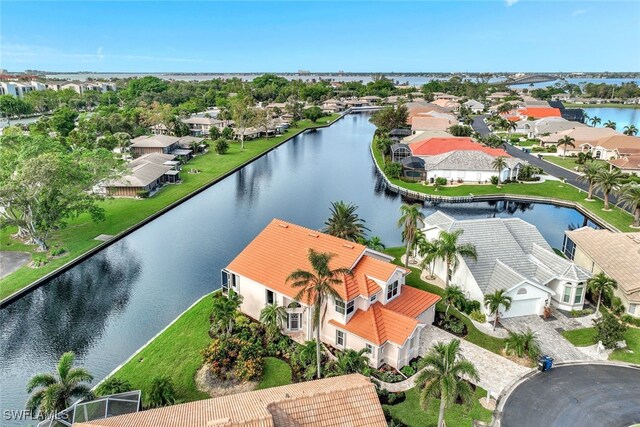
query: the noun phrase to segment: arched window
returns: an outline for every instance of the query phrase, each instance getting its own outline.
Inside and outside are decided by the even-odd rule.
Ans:
[[[527,289],[523,287],[523,288],[518,289],[517,293],[518,295],[522,295],[527,294]]]

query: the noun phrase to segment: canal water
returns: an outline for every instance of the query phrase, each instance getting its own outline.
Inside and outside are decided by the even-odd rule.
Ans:
[[[594,117],[598,117],[602,120],[598,127],[603,127],[606,122],[610,120],[616,123],[616,131],[623,132],[625,126],[634,125],[640,129],[640,108],[625,108],[580,106],[590,118]],[[588,119],[586,123],[591,124]]]
[[[2,330],[0,345],[0,398],[2,410],[22,410],[28,397],[24,386],[35,373],[51,371],[63,352],[73,350],[78,355],[78,363],[94,374],[96,381],[100,380],[200,297],[219,286],[220,271],[275,217],[316,229],[321,228],[329,212],[330,201],[343,200],[360,205],[358,213],[367,221],[366,225],[388,246],[401,245],[400,231],[396,226],[402,198],[387,191],[372,162],[369,147],[374,128],[366,114],[346,116],[330,127],[299,136],[186,202],[0,311]],[[564,229],[583,226],[585,218],[575,210],[542,204],[522,204],[498,202],[432,206],[424,205],[425,215],[440,209],[457,218],[518,217],[535,224],[553,247],[561,247]],[[2,425],[11,424],[3,418]]]

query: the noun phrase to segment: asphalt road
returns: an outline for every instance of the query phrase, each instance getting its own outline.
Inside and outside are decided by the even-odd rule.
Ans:
[[[609,365],[576,365],[556,367],[549,371],[535,374],[516,387],[507,398],[502,413],[500,427],[569,427],[573,426],[588,427],[625,427],[640,423],[640,368],[633,368]]]
[[[575,173],[551,163],[540,159],[537,155],[528,154],[520,149],[509,144],[504,144],[504,149],[512,156],[524,160],[533,165],[542,169],[547,174],[566,180],[566,182],[588,193],[588,184],[578,180],[579,174]],[[472,126],[481,136],[485,136],[491,132],[483,120],[487,116],[483,115],[475,117]],[[611,193],[609,197],[611,204],[617,204],[617,198]],[[603,196],[601,192],[595,192],[599,197]]]

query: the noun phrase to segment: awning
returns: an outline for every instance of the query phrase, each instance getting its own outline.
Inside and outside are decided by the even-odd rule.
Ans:
[[[188,155],[192,153],[192,150],[180,149],[174,149],[171,154],[178,156],[183,156]]]
[[[165,171],[165,175],[175,176],[179,174],[179,171],[174,170],[170,170],[166,172]]]

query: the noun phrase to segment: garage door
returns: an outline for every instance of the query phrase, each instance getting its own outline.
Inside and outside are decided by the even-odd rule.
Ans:
[[[511,306],[509,310],[503,313],[502,317],[505,318],[518,316],[531,315],[535,315],[539,314],[538,309],[539,298],[532,299],[513,300]]]

